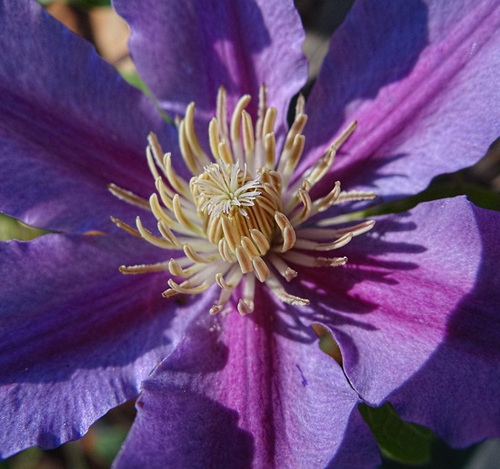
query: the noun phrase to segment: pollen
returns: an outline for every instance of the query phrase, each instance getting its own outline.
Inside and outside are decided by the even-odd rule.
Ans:
[[[112,184],[108,186],[112,194],[128,203],[150,211],[157,220],[156,233],[145,227],[138,215],[135,228],[113,217],[112,221],[120,228],[165,251],[165,260],[156,264],[121,266],[120,271],[125,274],[135,274],[165,271],[169,273],[168,286],[162,296],[169,297],[179,294],[194,295],[204,292],[216,284],[220,290],[219,297],[209,314],[217,314],[225,309],[229,301],[235,301],[241,315],[253,312],[256,285],[262,282],[279,301],[297,306],[307,306],[310,300],[289,294],[283,285],[299,276],[301,267],[338,267],[348,262],[346,257],[325,257],[324,253],[343,247],[355,236],[365,233],[373,227],[374,221],[368,220],[346,228],[335,226],[341,219],[313,217],[337,204],[376,197],[373,192],[342,191],[338,181],[332,184],[331,192],[316,198],[311,197],[311,189],[329,173],[337,151],[357,127],[355,121],[346,128],[317,162],[301,174],[294,174],[303,152],[305,140],[303,132],[307,119],[302,96],[298,100],[294,121],[286,137],[281,153],[277,156],[274,129],[277,110],[267,106],[266,86],[262,86],[259,95],[258,118],[254,125],[246,108],[251,99],[248,94],[240,98],[228,123],[225,89],[220,87],[217,99],[216,115],[210,122],[208,130],[209,156],[203,149],[194,128],[194,102],[187,107],[185,117],[177,123],[182,158],[191,175],[189,180],[175,172],[170,152],[164,154],[154,133],[149,134],[146,152],[147,162],[155,183],[155,192],[146,200],[127,190]]]

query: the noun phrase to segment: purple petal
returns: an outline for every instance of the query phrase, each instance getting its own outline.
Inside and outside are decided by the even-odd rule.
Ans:
[[[2,116],[0,124],[0,209],[32,225],[49,229],[80,232],[110,227],[109,214],[125,218],[129,209],[126,204],[114,198],[105,187],[112,182],[146,196],[150,194],[153,184],[145,162],[146,137],[150,130],[158,131],[160,139],[175,147],[174,130],[162,122],[153,104],[138,91],[126,84],[111,66],[98,57],[94,49],[85,41],[71,32],[51,17],[35,2],[8,0],[0,4],[0,49],[4,51],[0,65],[0,112]]]
[[[259,86],[265,82],[268,87],[269,103],[277,107],[279,113],[278,122],[283,122],[289,101],[305,82],[307,75],[307,65],[301,50],[304,34],[299,17],[291,1],[247,0],[212,1],[201,4],[195,1],[159,0],[114,0],[113,5],[131,26],[130,50],[139,73],[154,94],[169,112],[183,115],[187,104],[194,100],[198,109],[211,117],[214,109],[217,90],[222,85],[227,89],[229,109],[242,94],[249,93],[254,97],[250,107],[255,112]]]
[[[471,165],[484,155],[492,141],[500,135],[500,107],[493,105],[500,97],[497,79],[500,72],[500,6],[496,0],[479,1],[474,0],[427,2],[418,0],[384,1],[358,0],[354,5],[345,22],[334,35],[328,56],[308,102],[309,121],[308,126],[309,162],[317,158],[331,141],[331,137],[353,120],[358,120],[358,129],[343,148],[335,166],[336,176],[351,187],[358,185],[374,188],[380,195],[410,194],[423,189],[435,175]]]
[[[396,402],[404,409],[413,409],[402,413],[406,418],[429,424],[452,442],[466,441],[451,437],[444,429],[456,425],[469,437],[479,433],[485,436],[500,422],[494,413],[487,414],[489,405],[493,405],[494,393],[499,377],[496,365],[500,353],[498,337],[499,331],[496,309],[500,299],[500,279],[495,265],[499,252],[495,241],[500,225],[500,213],[474,207],[464,197],[420,204],[408,214],[395,214],[379,220],[370,234],[355,239],[341,251],[350,259],[346,267],[336,270],[329,278],[322,272],[307,272],[304,277],[315,286],[317,293],[310,301],[315,313],[309,319],[322,322],[330,327],[342,350],[346,374],[361,397],[371,404],[378,404],[420,370],[425,379],[414,378],[419,387],[412,386],[411,391],[419,395],[413,403],[410,391],[395,396]],[[475,408],[472,402],[464,403],[472,387],[478,387],[476,405],[481,396],[491,395],[491,399],[484,397],[483,422],[476,431],[472,422],[467,426],[456,423]],[[438,425],[437,420],[445,414],[448,420]],[[456,360],[453,365],[440,357]],[[452,411],[463,405],[463,413]],[[440,404],[447,411],[437,411]],[[433,399],[433,407],[426,399]]]
[[[330,469],[358,469],[379,467],[380,451],[372,433],[368,426],[361,416],[360,412],[356,410],[351,413],[348,425],[344,432],[342,443],[334,458],[329,463],[327,467]]]
[[[500,437],[500,409],[498,403],[498,391],[500,387],[500,323],[498,309],[500,302],[500,276],[498,265],[500,246],[498,242],[499,213],[473,207],[475,220],[480,231],[482,245],[481,262],[473,289],[459,302],[447,321],[445,340],[431,356],[420,371],[389,398],[404,417],[428,426],[454,446],[465,446],[489,437]]]
[[[28,243],[13,241],[0,244],[1,309],[0,342],[0,400],[3,413],[0,435],[0,456],[5,457],[35,443],[43,448],[51,448],[65,441],[82,436],[90,424],[111,408],[137,395],[140,383],[175,344],[180,332],[198,306],[183,309],[175,300],[165,300],[160,296],[166,285],[165,274],[126,276],[119,273],[118,266],[122,264],[158,261],[159,250],[146,248],[147,244],[132,237],[44,235]]]
[[[325,467],[339,447],[352,412],[356,412],[357,396],[347,383],[340,367],[319,349],[311,329],[305,327],[292,315],[288,317],[276,314],[270,299],[257,296],[256,312],[243,318],[233,311],[227,317],[203,318],[191,328],[184,342],[170,355],[144,384],[138,403],[138,416],[115,466],[120,469],[136,467],[140,463],[152,467]],[[373,467],[378,459],[375,442],[370,439],[373,451],[363,453]],[[361,434],[360,442],[367,443]]]

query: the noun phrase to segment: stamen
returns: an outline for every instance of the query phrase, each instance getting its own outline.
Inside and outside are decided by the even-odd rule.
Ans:
[[[316,200],[313,204],[313,214],[319,213],[331,207],[337,200],[341,192],[340,183],[341,182],[337,181],[336,182],[333,189],[324,197]]]
[[[151,151],[156,164],[164,170],[162,151],[160,145],[156,136],[154,133],[150,132],[147,138],[148,142],[148,147]],[[155,179],[158,177],[157,172],[155,176],[155,173],[151,169],[151,165],[149,165],[150,169],[152,172]]]
[[[108,186],[108,190],[116,197],[130,204],[141,208],[149,211],[149,206],[148,201],[130,191],[123,189],[116,185],[111,182]]]
[[[256,229],[251,229],[250,232],[251,237],[259,251],[260,255],[265,255],[270,248],[269,242],[266,238],[262,233],[262,232]]]
[[[237,234],[235,227],[229,220],[227,216],[223,216],[221,219],[224,234],[224,238],[228,245],[230,249],[234,252],[238,243]]]
[[[176,248],[180,248],[182,245],[178,239],[173,233],[167,225],[161,220],[159,220],[157,224],[157,227],[162,236]]]
[[[222,238],[219,242],[218,247],[220,255],[223,260],[227,262],[234,262],[235,258],[230,249],[226,240],[226,239]]]
[[[356,129],[357,125],[357,121],[353,121],[342,132],[333,143],[330,148],[334,149],[335,152],[340,148],[354,131]]]
[[[220,295],[217,303],[213,305],[209,312],[212,316],[222,311],[230,297],[235,287],[236,286],[226,281],[221,273],[217,273],[216,276],[216,281],[221,289]],[[239,283],[241,276],[241,271],[240,273],[240,277],[235,284]],[[231,275],[231,270],[228,276],[229,278]],[[233,268],[232,270],[237,270]]]
[[[237,307],[239,313],[243,316],[252,313],[254,309],[254,301],[253,301],[255,289],[255,277],[251,274],[246,276],[243,294],[243,298],[239,300]]]
[[[194,124],[194,103],[190,103],[186,109],[185,122],[185,128],[187,139],[189,143],[189,146],[195,156],[199,161],[201,167],[205,166],[209,164],[209,160],[202,149],[200,144],[196,135]]]
[[[238,311],[242,317],[253,312],[254,307],[254,303],[252,299],[247,302],[241,299],[240,299],[237,306]]]
[[[260,254],[254,243],[246,236],[245,236],[241,238],[241,244],[242,246],[250,257],[252,260],[254,257],[258,257],[261,255]]]
[[[260,282],[263,282],[270,277],[270,271],[267,265],[264,260],[260,257],[255,257],[252,261],[253,270],[256,276]]]
[[[356,122],[351,123],[336,139],[321,158],[300,176],[294,174],[305,147],[303,131],[307,121],[304,96],[298,97],[295,119],[287,135],[280,156],[276,152],[275,126],[277,110],[267,106],[267,89],[263,84],[259,91],[258,118],[254,128],[251,116],[245,109],[251,100],[249,94],[241,97],[234,108],[229,127],[226,91],[221,87],[217,96],[216,115],[208,125],[208,142],[211,155],[206,155],[196,133],[194,121],[195,103],[188,104],[184,119],[176,119],[181,155],[186,166],[193,176],[188,182],[174,171],[171,153],[163,153],[157,138],[152,132],[147,138],[146,159],[156,190],[147,200],[112,183],[108,187],[111,193],[121,200],[151,212],[156,219],[159,237],[145,228],[140,217],[136,218],[136,229],[113,217],[112,221],[121,229],[161,249],[180,252],[178,257],[167,254],[169,259],[154,263],[119,267],[123,274],[164,272],[173,277],[185,279],[180,283],[169,277],[168,288],[162,294],[165,298],[179,294],[196,295],[216,284],[220,290],[218,301],[208,310],[211,315],[222,312],[236,291],[239,284],[243,282],[241,297],[235,298],[239,313],[243,315],[253,312],[256,281],[261,282],[279,301],[296,306],[306,306],[310,301],[287,293],[278,279],[282,276],[288,283],[301,276],[301,270],[296,267],[335,267],[345,265],[347,257],[321,257],[317,253],[342,248],[353,238],[371,229],[375,222],[368,221],[340,228],[328,228],[347,219],[345,214],[319,220],[312,217],[340,203],[369,199],[375,196],[374,192],[342,191],[338,180],[327,195],[316,198],[311,196],[311,188],[330,172],[337,151],[356,128]]]
[[[305,221],[310,217],[313,208],[313,204],[309,195],[308,191],[299,188],[298,193],[298,197],[302,204],[302,210],[291,218],[290,223],[295,226],[299,225]]]
[[[142,237],[140,233],[135,229],[126,223],[116,218],[111,216],[110,218],[113,223],[119,228],[134,236],[140,238]]]
[[[348,202],[355,201],[372,199],[377,196],[375,192],[365,191],[351,191],[345,192],[344,190],[339,196],[335,202],[335,204],[343,203]]]
[[[283,183],[285,188],[288,184],[291,176],[298,162],[303,150],[305,142],[305,137],[301,133],[304,128],[307,121],[307,116],[301,112],[297,114],[293,124],[288,133],[278,166],[277,171],[283,175]]]
[[[155,159],[153,155],[153,151],[151,145],[151,144],[147,146],[146,151],[146,155],[148,166],[149,169],[155,181],[159,180],[160,179],[161,181],[161,177],[157,169],[157,164],[161,164],[161,168],[163,172],[164,169],[162,163],[162,159],[160,159],[158,163],[155,163]],[[148,137],[148,141],[149,139],[151,137]]]
[[[120,266],[119,269],[121,273],[126,274],[138,274],[155,272],[159,272],[168,270],[168,262],[159,262],[161,263],[152,264],[128,266]]]
[[[276,145],[274,133],[270,132],[265,135],[264,143],[265,153],[265,167],[271,170],[274,166],[274,158],[276,150],[275,145]]]
[[[149,203],[150,207],[153,213],[157,220],[161,220],[169,227],[174,226],[175,222],[169,217],[161,207],[156,193],[154,193],[150,196]]]
[[[167,179],[175,191],[187,197],[189,196],[189,189],[188,185],[185,180],[178,176],[175,172],[172,166],[171,161],[171,153],[166,153],[164,162],[166,173]]]
[[[187,268],[183,268],[180,264],[178,260],[172,258],[168,263],[168,269],[172,275],[180,277],[187,278],[192,276],[196,273],[203,269],[203,265],[196,263]]]
[[[222,273],[216,273],[216,281],[221,289],[234,289],[239,283],[242,277],[241,269],[238,269],[236,265],[233,265],[227,273],[225,279]]]
[[[242,273],[247,273],[252,271],[253,270],[253,266],[249,256],[248,255],[245,249],[240,246],[238,246],[235,250],[236,257],[239,263]]]
[[[226,140],[222,140],[219,144],[219,147],[218,152],[222,161],[226,163],[231,165],[234,163],[233,160],[232,155],[227,142]]]
[[[171,201],[175,194],[175,192],[170,189],[165,183],[162,177],[158,177],[155,181],[155,186],[159,194],[162,201],[167,207],[170,211],[173,211],[172,207],[172,203]]]
[[[278,226],[281,231],[282,238],[283,240],[280,252],[284,253],[292,248],[295,243],[296,238],[294,230],[290,222],[286,216],[283,213],[277,212],[275,214],[275,219]]]
[[[302,114],[304,114],[305,106],[305,99],[303,94],[301,93],[299,93],[296,104],[295,115],[298,116]]]
[[[333,238],[340,237],[347,233],[351,233],[356,236],[363,234],[372,229],[375,224],[375,220],[369,220],[350,227],[334,229],[312,228],[305,228],[299,229],[296,233],[298,237],[309,239],[329,239]]]
[[[305,144],[305,137],[302,135],[295,136],[288,160],[285,165],[283,172],[283,186],[287,187],[290,181],[292,175],[297,165],[299,160],[302,155]]]
[[[299,248],[307,250],[326,251],[337,249],[346,245],[352,239],[353,235],[352,233],[348,233],[336,240],[329,243],[319,243],[311,241],[304,239],[297,239],[295,246]]]
[[[273,133],[277,112],[276,108],[271,107],[266,110],[266,112],[263,124],[263,137],[271,133]]]
[[[345,257],[330,258],[313,256],[299,252],[295,252],[292,254],[286,252],[283,256],[284,259],[290,261],[291,263],[308,267],[335,267],[343,265],[347,262],[347,258]]]
[[[263,134],[264,136],[263,129],[264,119],[266,114],[267,108],[267,88],[264,83],[259,89],[259,99],[258,114],[258,118],[255,126],[256,132],[255,131],[256,141],[262,140]]]
[[[219,126],[219,134],[221,140],[229,140],[229,135],[227,121],[227,107],[226,92],[222,85],[219,89],[217,97],[216,114],[217,121]]]
[[[195,295],[203,292],[209,288],[210,284],[205,283],[195,286],[190,286],[190,281],[183,281],[180,285],[175,282],[171,279],[169,279],[168,284],[174,292],[179,293],[191,295]],[[165,297],[171,296],[172,291],[171,293],[170,289],[164,292],[163,295]]]
[[[254,173],[254,149],[255,145],[254,140],[254,135],[251,118],[249,114],[245,111],[242,112],[243,124],[243,139],[245,155],[245,160],[250,172],[250,173]]]
[[[297,115],[287,136],[284,147],[284,151],[282,155],[282,159],[286,162],[288,154],[287,153],[292,149],[293,145],[296,140],[296,137],[300,136],[306,124],[307,120],[307,116],[304,114]]]
[[[216,160],[221,158],[219,152],[219,143],[220,145],[219,136],[219,132],[216,118],[212,118],[209,125],[209,143],[211,151],[213,155]]]
[[[191,260],[196,263],[200,263],[207,264],[211,263],[215,258],[214,256],[210,256],[206,258],[203,257],[198,254],[190,245],[187,244],[183,246],[183,250],[187,257]]]
[[[310,304],[309,300],[298,297],[290,294],[285,291],[279,282],[274,275],[271,275],[269,279],[266,282],[266,284],[274,295],[283,302],[295,306],[306,306]]]
[[[140,217],[136,217],[136,225],[139,232],[143,238],[151,244],[152,244],[163,249],[171,249],[175,247],[171,242],[153,235],[150,231],[143,227]]]
[[[289,282],[299,274],[285,263],[282,258],[273,253],[269,257],[269,259],[272,264],[281,275]]]
[[[240,134],[242,113],[244,109],[249,103],[251,98],[250,95],[245,95],[241,97],[236,106],[233,113],[231,123],[231,140],[233,151],[236,157],[236,161],[243,165],[243,158],[242,147],[240,138]]]
[[[186,228],[191,231],[198,234],[203,235],[203,230],[198,226],[193,224],[188,218],[182,209],[180,201],[180,197],[177,193],[172,200],[174,213],[178,222]]]
[[[179,127],[179,144],[182,156],[186,165],[190,171],[193,175],[197,175],[201,172],[201,168],[198,166],[198,162],[192,153],[186,129],[186,124],[185,120],[181,120]]]

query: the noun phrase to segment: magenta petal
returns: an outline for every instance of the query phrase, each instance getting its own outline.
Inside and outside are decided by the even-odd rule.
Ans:
[[[153,183],[145,161],[146,136],[150,130],[157,132],[162,143],[168,142],[171,149],[176,147],[174,130],[165,124],[151,102],[137,90],[126,84],[116,70],[98,56],[92,46],[60,24],[34,1],[18,0],[6,0],[0,4],[0,50],[4,51],[0,64],[0,147],[0,210],[21,219],[29,224],[54,230],[81,232],[91,229],[109,229],[109,215],[121,217],[128,213],[129,207],[108,193],[107,185],[112,182],[148,197]]]
[[[182,115],[188,102],[195,101],[200,112],[211,114],[215,107],[215,100],[218,88],[222,85],[227,89],[230,110],[241,94],[250,93],[254,98],[249,109],[255,110],[259,86],[265,82],[269,91],[269,103],[277,107],[279,113],[278,122],[283,122],[289,101],[305,82],[307,75],[307,65],[301,50],[304,34],[299,17],[291,1],[247,0],[214,0],[201,4],[195,1],[159,0],[114,0],[113,4],[119,14],[124,17],[131,27],[130,49],[139,73],[154,94],[169,112]]]
[[[430,414],[442,404],[444,409],[464,405],[468,389],[477,386],[477,405],[484,406],[484,419],[490,423],[483,425],[482,435],[486,435],[499,421],[485,409],[493,402],[478,396],[492,391],[500,379],[494,364],[499,356],[498,321],[495,317],[500,298],[500,280],[495,264],[499,251],[496,239],[500,224],[500,213],[478,208],[461,197],[420,204],[408,214],[395,214],[379,220],[370,234],[354,240],[342,250],[350,262],[328,279],[320,273],[307,275],[308,281],[314,282],[317,293],[310,301],[315,313],[311,318],[329,325],[342,349],[346,374],[361,397],[371,404],[379,404],[421,369],[423,374],[428,366],[435,373],[425,374],[428,380],[418,380],[420,387],[412,387],[412,391],[435,398],[434,407],[429,407]],[[442,356],[464,357],[445,372],[446,365],[438,359]],[[456,431],[472,436],[476,433],[473,422]],[[417,411],[414,417],[407,411],[405,417],[429,423],[430,419]],[[448,420],[435,428],[440,429],[456,422],[448,411]],[[406,393],[407,403],[397,400],[403,407],[412,408],[411,395]],[[462,398],[452,404],[445,403],[449,397],[462,394]],[[454,388],[458,386],[457,376],[463,379],[463,393]],[[425,397],[416,397],[415,402],[425,402]]]
[[[447,320],[444,340],[418,373],[388,398],[403,416],[430,427],[447,441],[456,446],[465,446],[489,437],[500,437],[500,408],[498,404],[498,394],[500,387],[500,320],[499,316],[500,294],[500,272],[497,265],[500,254],[500,246],[498,242],[499,214],[473,207],[476,222],[481,234],[482,249],[481,260],[473,289],[458,304]]]
[[[3,414],[0,429],[0,456],[5,457],[28,446],[37,444],[44,448],[52,448],[68,440],[82,436],[90,424],[111,408],[137,395],[140,383],[171,349],[184,326],[190,319],[191,309],[181,308],[175,300],[165,300],[160,296],[166,282],[165,275],[124,276],[117,270],[120,264],[158,261],[158,250],[147,249],[146,244],[131,237],[45,235],[28,243],[13,241],[0,244],[0,277],[2,281],[0,288],[0,401]]]
[[[435,175],[471,165],[484,155],[492,141],[500,135],[500,107],[493,104],[500,99],[500,89],[497,85],[500,68],[500,6],[496,0],[428,1],[414,0],[390,1],[359,0],[355,3],[344,24],[335,32],[328,56],[308,102],[309,121],[308,128],[308,162],[314,160],[328,145],[333,135],[353,120],[358,120],[358,128],[343,149],[335,165],[336,177],[351,187],[358,185],[373,188],[383,197],[414,193],[424,188]]]
[[[192,327],[183,343],[170,355],[144,384],[143,392],[138,401],[138,417],[116,463],[117,468],[132,468],[141,463],[151,467],[325,467],[339,449],[352,412],[356,412],[357,395],[349,386],[339,366],[319,349],[312,330],[303,326],[292,317],[285,318],[277,314],[268,298],[257,297],[257,308],[252,316],[243,318],[233,311],[225,318],[202,318],[200,323]],[[367,467],[373,467],[378,459],[375,442],[371,440],[373,450],[362,453],[371,463]],[[360,444],[365,444],[366,440],[361,433]]]

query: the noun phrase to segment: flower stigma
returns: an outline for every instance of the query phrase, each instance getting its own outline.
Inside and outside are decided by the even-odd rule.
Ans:
[[[302,132],[308,119],[304,111],[304,99],[299,97],[294,121],[286,137],[281,154],[277,160],[274,127],[277,110],[267,106],[266,88],[263,84],[259,94],[258,119],[254,126],[250,115],[245,109],[251,99],[249,95],[242,96],[235,107],[228,127],[225,89],[220,87],[217,99],[216,115],[210,122],[208,132],[211,157],[202,149],[194,128],[194,103],[189,104],[184,118],[177,123],[182,157],[192,176],[189,182],[174,171],[170,153],[163,153],[155,134],[149,133],[146,153],[149,169],[155,181],[156,191],[146,200],[114,184],[108,186],[112,194],[128,203],[151,211],[157,221],[158,235],[143,226],[141,218],[137,216],[135,228],[113,217],[112,221],[120,228],[160,248],[170,251],[178,251],[179,255],[155,264],[121,266],[120,271],[125,274],[168,271],[172,275],[162,296],[169,297],[179,294],[195,295],[203,292],[216,283],[220,289],[219,298],[210,310],[210,315],[223,311],[237,286],[243,284],[236,308],[243,315],[253,312],[256,281],[263,283],[282,302],[298,306],[308,305],[310,300],[287,293],[279,277],[289,282],[297,276],[301,266],[309,267],[342,266],[347,262],[347,257],[326,257],[320,254],[340,248],[356,236],[373,228],[374,221],[370,220],[348,227],[333,227],[337,222],[335,218],[310,221],[312,217],[340,203],[374,198],[375,192],[342,191],[338,180],[327,195],[313,199],[309,191],[330,171],[337,151],[356,128],[356,122],[351,123],[330,146],[322,157],[302,174],[294,174],[304,148],[305,138]],[[176,277],[185,279],[177,283]]]

